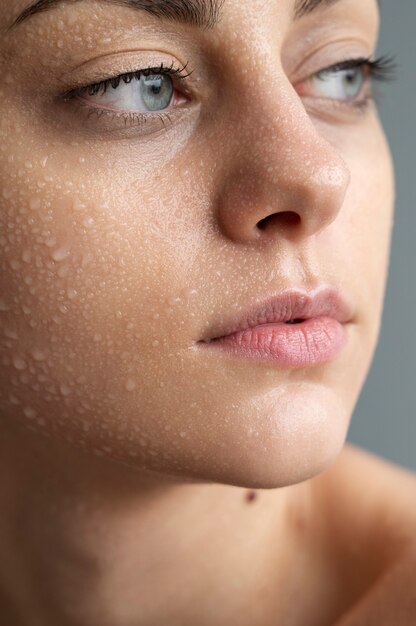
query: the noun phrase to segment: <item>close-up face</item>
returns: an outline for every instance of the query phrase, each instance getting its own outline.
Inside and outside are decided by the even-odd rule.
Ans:
[[[43,439],[52,451],[56,441],[113,465],[195,480],[268,488],[294,484],[318,474],[336,458],[345,442],[352,413],[370,367],[379,334],[393,220],[394,185],[390,155],[375,107],[376,81],[389,71],[384,59],[374,60],[380,16],[376,0],[305,1],[275,0],[175,2],[89,0],[42,2],[39,11],[26,11],[30,0],[0,0],[0,170],[1,364],[0,407],[2,419],[10,428]]]

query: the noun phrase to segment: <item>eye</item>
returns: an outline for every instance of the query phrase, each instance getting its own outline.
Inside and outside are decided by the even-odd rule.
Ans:
[[[93,117],[97,118],[93,124],[97,129],[116,131],[132,125],[140,126],[141,131],[148,133],[154,132],[161,128],[161,123],[166,130],[166,123],[172,124],[172,117],[177,116],[187,108],[181,105],[189,104],[189,100],[186,96],[187,91],[186,80],[193,72],[184,73],[188,64],[176,69],[169,67],[164,67],[163,63],[158,67],[149,67],[122,74],[67,91],[61,97],[62,101],[75,106],[73,112],[85,113],[88,118]],[[178,82],[183,82],[184,88],[178,86]]]
[[[78,95],[83,101],[92,105],[109,110],[140,113],[162,111],[171,105],[175,95],[175,90],[172,77],[166,74],[150,74],[141,76],[127,75],[121,76],[109,80],[109,83],[89,88],[86,93]]]
[[[364,104],[372,98],[371,84],[373,80],[384,81],[390,80],[393,76],[395,65],[390,57],[380,57],[379,59],[371,60],[367,58],[350,59],[323,69],[314,74],[304,81],[295,86],[300,96],[304,96],[336,101],[347,104],[360,105]]]
[[[367,82],[369,75],[368,67],[362,66],[360,67],[353,67],[340,70],[334,69],[323,70],[314,75],[311,79],[311,87],[317,95],[336,100],[355,100],[360,97]]]

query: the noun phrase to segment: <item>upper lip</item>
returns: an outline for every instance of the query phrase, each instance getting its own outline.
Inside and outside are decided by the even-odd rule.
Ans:
[[[335,286],[322,286],[310,291],[294,288],[286,290],[276,295],[270,296],[264,300],[256,303],[244,312],[235,314],[228,319],[221,322],[212,330],[210,336],[203,339],[205,341],[223,337],[264,324],[289,322],[288,321],[298,319],[307,319],[320,316],[330,317],[341,323],[349,322],[353,315],[351,305]]]

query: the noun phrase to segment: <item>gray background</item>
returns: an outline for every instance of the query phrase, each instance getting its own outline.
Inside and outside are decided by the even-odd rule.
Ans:
[[[389,140],[395,163],[397,191],[397,199],[390,268],[380,341],[375,356],[372,367],[353,416],[348,436],[349,441],[403,466],[416,470],[416,421],[414,413],[413,393],[416,386],[415,370],[416,344],[416,333],[413,326],[416,316],[416,243],[413,239],[416,231],[415,185],[416,181],[415,160],[416,130],[415,68],[416,62],[415,32],[416,20],[416,0],[382,0],[382,24],[378,54],[394,54],[397,64],[396,81],[381,87],[382,96],[379,101],[380,114]]]

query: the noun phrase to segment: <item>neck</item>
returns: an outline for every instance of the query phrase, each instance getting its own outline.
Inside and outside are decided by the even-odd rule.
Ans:
[[[277,586],[291,556],[292,527],[297,513],[309,507],[308,483],[277,490],[257,490],[256,495],[244,488],[214,484],[177,482],[170,477],[140,474],[111,462],[90,457],[67,446],[51,445],[48,439],[28,433],[3,433],[0,445],[0,508],[0,550],[4,557],[0,566],[0,600],[9,619],[0,621],[23,626],[50,626],[58,624],[68,626],[112,626],[172,624],[217,624],[220,610],[226,615],[241,614],[264,590],[264,581]],[[247,623],[259,623],[257,614]]]

